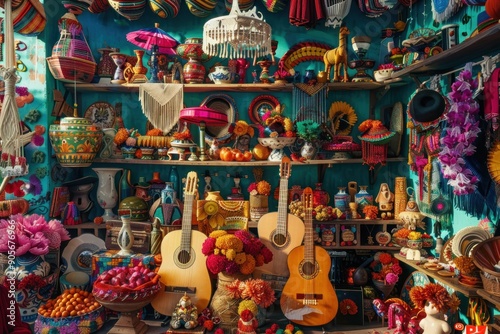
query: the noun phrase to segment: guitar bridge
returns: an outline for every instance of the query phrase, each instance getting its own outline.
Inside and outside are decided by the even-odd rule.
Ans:
[[[295,295],[297,300],[302,300],[302,304],[305,305],[318,305],[318,300],[322,300],[323,299],[323,295],[321,294],[304,294],[300,293]]]
[[[177,293],[197,294],[196,293],[196,287],[191,287],[173,286],[165,286],[164,292]]]

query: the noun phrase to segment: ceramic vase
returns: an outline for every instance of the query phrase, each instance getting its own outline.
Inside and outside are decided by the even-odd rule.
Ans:
[[[369,194],[367,190],[367,186],[360,186],[360,190],[359,191],[355,196],[355,201],[358,205],[358,208],[359,212],[363,212],[364,207],[368,205],[373,205],[373,195]]]
[[[241,300],[236,298],[232,298],[228,291],[226,290],[226,286],[233,282],[236,279],[244,281],[252,276],[248,275],[238,274],[230,275],[219,272],[217,282],[217,287],[211,300],[210,307],[213,311],[215,316],[221,319],[219,327],[230,333],[237,328],[239,317],[238,310],[238,306]]]
[[[176,193],[172,182],[165,182],[165,187],[161,192],[161,203],[168,204],[175,204],[176,202]]]
[[[146,78],[147,68],[143,64],[143,58],[145,51],[143,50],[134,50],[137,60],[134,66],[128,66],[123,70],[123,75],[127,83],[144,83],[148,81],[147,76]]]
[[[183,67],[184,82],[189,83],[202,83],[205,81],[205,77],[206,71],[205,66],[201,63],[211,59],[208,55],[203,52],[202,47],[202,38],[188,38],[185,43],[179,45],[176,50],[177,54],[188,61]]]
[[[95,125],[89,120],[85,118],[73,117],[66,117],[61,120],[60,124],[52,124],[49,128],[49,137],[59,163],[64,167],[86,167],[90,166],[102,146],[103,134],[100,127]]]
[[[134,235],[130,223],[131,220],[130,215],[121,215],[122,224],[121,228],[118,234],[117,240],[117,244],[118,244],[121,250],[119,251],[117,255],[122,256],[129,256],[133,254],[132,249],[134,241]]]
[[[117,52],[111,52],[109,55],[112,59],[115,65],[116,65],[116,69],[114,73],[113,78],[110,83],[117,84],[122,84],[126,82],[124,76],[123,71],[124,71],[128,56],[125,54]]]
[[[269,210],[268,205],[268,198],[269,196],[258,194],[256,195],[250,195],[249,199],[250,213],[250,219],[253,221],[258,221],[264,214],[268,213]]]
[[[124,170],[121,168],[92,168],[96,173],[98,177],[98,181],[97,198],[98,204],[104,209],[104,213],[102,217],[105,222],[112,219],[116,219],[118,217],[113,213],[113,209],[118,202],[118,193],[116,189],[115,182],[115,175],[119,172]]]
[[[314,159],[317,153],[318,149],[316,145],[312,142],[308,141],[306,141],[303,145],[300,150],[300,153],[302,157],[308,160],[310,160]]]
[[[262,60],[257,62],[257,63],[261,68],[261,72],[259,76],[259,79],[261,83],[265,83],[266,84],[270,83],[269,67],[274,64],[274,62],[269,60]]]
[[[337,189],[339,189],[338,193],[334,196],[334,199],[335,207],[339,209],[340,211],[345,212],[348,210],[348,205],[350,201],[350,196],[345,192],[346,188],[344,187],[340,187]]]
[[[111,52],[117,52],[120,50],[116,48],[101,48],[97,50],[101,55],[99,63],[97,67],[97,73],[100,79],[98,83],[109,83],[111,79],[114,75],[117,66],[110,55]]]

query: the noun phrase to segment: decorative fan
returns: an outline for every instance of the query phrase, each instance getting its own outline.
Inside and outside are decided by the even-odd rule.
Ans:
[[[335,135],[349,135],[353,127],[357,121],[357,116],[352,106],[345,102],[341,101],[336,101],[331,104],[329,111],[329,119],[331,122],[331,128]]]
[[[500,141],[496,141],[490,149],[488,154],[487,161],[487,167],[490,175],[492,179],[493,180],[498,184],[500,184]]]

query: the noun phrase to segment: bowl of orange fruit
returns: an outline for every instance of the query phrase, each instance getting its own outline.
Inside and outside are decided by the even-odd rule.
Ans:
[[[97,331],[103,326],[105,319],[104,307],[100,303],[96,301],[92,293],[78,288],[72,288],[66,290],[60,295],[54,299],[50,299],[38,309],[38,315],[34,325],[34,333],[48,333],[49,330],[60,329],[64,329],[65,332],[78,334],[81,333],[92,333]]]

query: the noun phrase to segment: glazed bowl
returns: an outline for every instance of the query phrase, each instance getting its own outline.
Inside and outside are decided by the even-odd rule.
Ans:
[[[207,75],[215,84],[226,84],[233,83],[236,79],[236,75],[235,73],[230,71],[230,68],[227,66],[215,66],[215,70]]]
[[[386,80],[390,79],[393,72],[393,69],[392,68],[388,69],[374,70],[374,77],[377,82],[382,82]]]
[[[90,276],[86,272],[80,271],[74,271],[72,272],[66,273],[60,277],[59,282],[60,282],[61,292],[73,288],[78,288],[85,291],[90,291]]]

